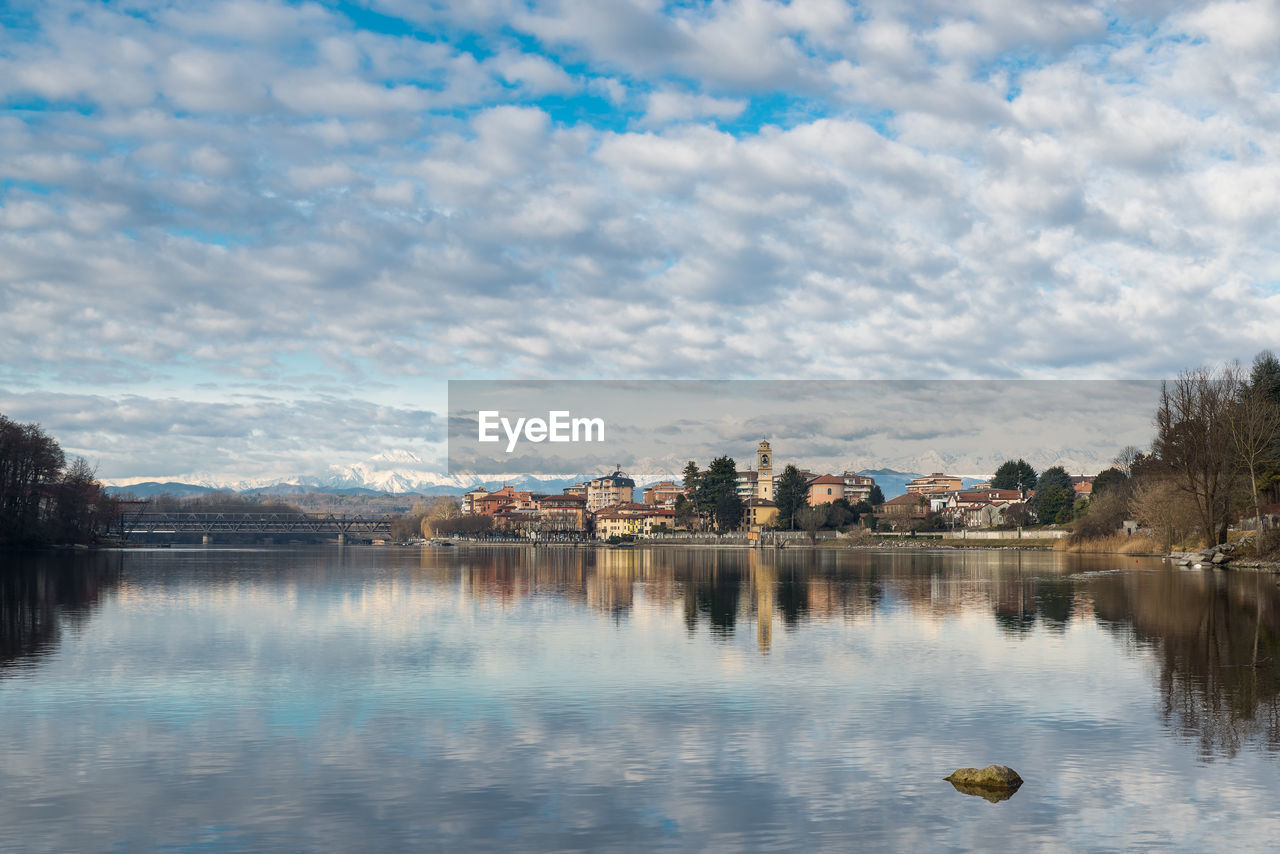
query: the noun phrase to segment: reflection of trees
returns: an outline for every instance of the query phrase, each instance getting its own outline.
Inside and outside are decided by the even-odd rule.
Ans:
[[[1095,593],[1095,609],[1100,620],[1109,621],[1113,629],[1128,628],[1139,641],[1152,646],[1160,666],[1159,684],[1163,714],[1168,724],[1198,742],[1206,758],[1221,753],[1231,756],[1250,740],[1274,748],[1280,745],[1280,593],[1271,579],[1255,573],[1238,574],[1207,570],[1116,575],[1102,580]]]
[[[39,554],[12,559],[0,573],[0,671],[51,652],[55,647],[65,627],[73,627],[85,622],[107,593],[119,585],[121,554],[98,553],[90,555]]]
[[[1162,707],[1169,724],[1200,741],[1205,753],[1233,753],[1251,739],[1280,747],[1280,591],[1263,576],[1216,572],[1172,572],[1146,561],[1132,567],[1156,571],[1115,572],[1124,559],[1105,556],[1065,556],[1044,552],[905,552],[901,553],[690,549],[616,550],[552,549],[496,549],[456,556],[472,596],[504,602],[548,592],[622,619],[641,604],[682,615],[690,632],[703,624],[718,638],[732,635],[741,620],[755,618],[757,647],[764,653],[772,649],[775,614],[789,631],[811,620],[863,619],[886,607],[904,608],[919,620],[942,620],[963,612],[988,614],[1005,635],[1021,638],[1036,630],[1063,632],[1072,619],[1091,616],[1111,631],[1136,638],[1159,660]],[[1079,572],[1099,572],[1083,581]]]

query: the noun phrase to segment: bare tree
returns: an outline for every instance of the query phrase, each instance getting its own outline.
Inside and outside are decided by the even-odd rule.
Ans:
[[[1200,523],[1198,507],[1192,496],[1177,486],[1171,478],[1146,478],[1136,486],[1131,504],[1132,512],[1140,524],[1153,530],[1160,539],[1166,551],[1172,549],[1173,544],[1185,540]]]
[[[1277,461],[1277,454],[1280,449],[1280,406],[1267,394],[1266,390],[1255,385],[1246,385],[1241,388],[1232,408],[1232,416],[1229,420],[1229,433],[1233,452],[1248,474],[1248,493],[1252,501],[1256,531],[1255,547],[1258,554],[1265,553],[1265,532],[1262,522],[1258,485],[1260,472]]]
[[[1239,472],[1231,436],[1231,422],[1233,405],[1242,384],[1238,366],[1225,366],[1218,369],[1202,368],[1182,373],[1176,380],[1162,384],[1161,397],[1155,420],[1157,432],[1152,451],[1172,469],[1177,487],[1194,498],[1198,508],[1203,533],[1208,545],[1226,540],[1226,536],[1233,482]]]
[[[807,531],[812,541],[816,541],[816,532],[826,524],[828,517],[828,508],[825,504],[802,508],[796,512],[796,521],[803,530]]]

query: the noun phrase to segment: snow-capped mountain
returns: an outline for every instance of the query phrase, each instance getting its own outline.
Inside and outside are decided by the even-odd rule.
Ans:
[[[1061,466],[1071,475],[1093,475],[1109,466],[1112,462],[1095,451],[1070,448],[1061,448],[1009,454],[944,454],[934,451],[914,456],[888,459],[875,457],[864,457],[853,460],[851,467],[856,470],[891,469],[899,472],[944,473],[982,480],[990,477],[1002,463],[1009,459],[1024,458],[1038,473],[1054,466]]]
[[[443,471],[438,463],[423,459],[413,452],[403,449],[386,451],[355,464],[330,466],[327,470],[313,474],[280,475],[246,478],[205,471],[150,477],[108,479],[104,481],[108,486],[122,489],[141,484],[156,485],[160,482],[173,486],[187,486],[238,492],[264,491],[285,486],[291,490],[365,490],[390,493],[457,494],[477,486],[492,488],[506,484],[522,489],[554,491],[589,476],[533,476],[521,473],[498,474],[450,473]]]

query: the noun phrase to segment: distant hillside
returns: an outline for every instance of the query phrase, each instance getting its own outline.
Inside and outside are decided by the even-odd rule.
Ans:
[[[156,482],[152,481],[134,484],[127,486],[106,486],[105,491],[110,495],[132,495],[140,499],[150,498],[159,494],[166,494],[182,498],[196,497],[222,491],[209,487],[185,483],[173,482]]]

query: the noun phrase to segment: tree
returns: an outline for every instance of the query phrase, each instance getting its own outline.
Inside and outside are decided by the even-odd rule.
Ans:
[[[735,461],[726,455],[712,460],[706,471],[699,474],[697,488],[694,494],[694,501],[699,511],[709,516],[713,516],[719,499],[725,495],[737,495],[737,474]]]
[[[689,530],[694,528],[697,514],[693,502],[688,499],[685,495],[681,494],[676,497],[674,508],[676,526]]]
[[[1159,538],[1165,550],[1171,550],[1174,544],[1186,540],[1198,526],[1204,524],[1200,519],[1197,502],[1191,494],[1179,486],[1171,476],[1146,478],[1135,485],[1132,507],[1133,516],[1143,526],[1152,529]]]
[[[1097,496],[1113,491],[1123,494],[1127,494],[1130,486],[1130,480],[1128,474],[1115,465],[1104,470],[1094,477],[1092,489],[1092,495]]]
[[[442,496],[437,498],[425,505],[415,505],[414,512],[420,520],[419,528],[423,537],[430,538],[447,529],[450,522],[462,515],[460,502],[455,498]]]
[[[878,484],[873,484],[870,491],[867,501],[871,506],[876,507],[880,506],[884,503],[885,499],[882,489]]]
[[[1271,399],[1265,384],[1250,384],[1241,388],[1234,402],[1228,422],[1228,430],[1233,452],[1247,473],[1247,491],[1253,507],[1255,524],[1257,525],[1255,549],[1258,554],[1265,553],[1264,530],[1259,502],[1260,476],[1266,468],[1280,461],[1280,404]]]
[[[1233,403],[1241,386],[1238,370],[1228,366],[1217,369],[1202,368],[1184,372],[1174,381],[1162,383],[1161,395],[1155,418],[1157,431],[1152,452],[1172,470],[1176,487],[1193,498],[1198,509],[1202,532],[1207,545],[1225,541],[1229,515],[1232,483],[1237,474],[1229,423]]]
[[[1271,350],[1264,350],[1255,357],[1251,370],[1248,384],[1251,390],[1260,394],[1280,406],[1280,362]]]
[[[800,527],[809,533],[811,540],[816,540],[816,532],[826,524],[828,517],[828,508],[824,505],[806,506],[799,509],[796,513],[796,521]]]
[[[1009,460],[1000,465],[992,479],[991,483],[993,489],[1010,489],[1027,490],[1036,488],[1037,476],[1034,468],[1023,459],[1019,458],[1017,461]]]
[[[777,527],[793,529],[796,527],[796,513],[801,509],[808,506],[808,488],[803,476],[795,465],[788,464],[784,469],[775,489],[774,500],[778,507]]]
[[[1071,521],[1074,501],[1074,489],[1069,474],[1060,466],[1055,466],[1043,471],[1036,483],[1035,507],[1039,521],[1043,524]]]
[[[717,529],[722,532],[736,530],[741,524],[744,511],[744,504],[736,492],[723,493],[717,498],[714,513]]]
[[[828,511],[827,526],[838,529],[857,521],[859,514],[849,502],[847,498],[841,497],[827,505]]]
[[[1073,528],[1072,539],[1076,541],[1094,539],[1110,536],[1117,532],[1128,517],[1129,509],[1129,489],[1114,488],[1099,492],[1095,488],[1095,495],[1088,503],[1087,511],[1076,522]]]
[[[690,460],[685,467],[683,474],[683,484],[686,495],[695,496],[700,485],[701,477],[701,472],[695,461]]]
[[[1021,502],[1008,505],[1005,509],[1003,516],[1005,525],[1009,526],[1024,527],[1030,525],[1032,521],[1032,514],[1031,509],[1027,503]]]

